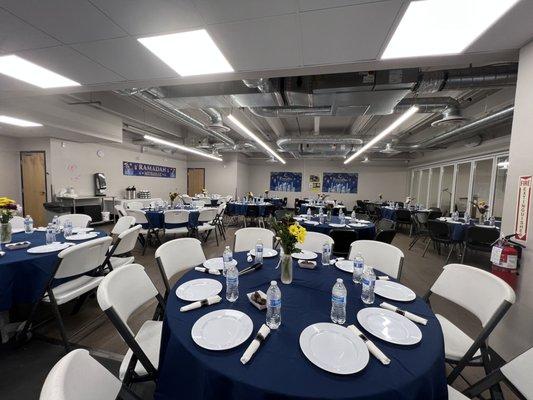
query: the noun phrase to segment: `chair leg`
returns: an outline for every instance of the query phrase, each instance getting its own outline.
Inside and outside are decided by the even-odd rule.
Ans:
[[[452,253],[455,248],[455,243],[451,245],[447,257],[445,261],[445,265],[449,264],[448,263]]]
[[[416,243],[420,237],[421,236],[416,236],[411,242],[408,248],[410,251],[412,248]]]
[[[217,231],[216,227],[212,230],[214,231],[217,245],[218,248],[219,244],[219,243]]]
[[[467,249],[466,245],[463,246],[463,251],[461,259],[461,262],[463,265],[465,260]]]
[[[431,244],[432,240],[431,240],[429,241],[428,241],[425,247],[424,251],[422,255],[422,257],[424,257],[427,251],[430,244]]]
[[[143,235],[143,243],[144,241],[142,254],[144,257],[148,243],[148,237],[145,238]]]
[[[71,351],[71,347],[68,340],[64,325],[59,308],[52,290],[48,290],[48,294],[56,319],[65,349],[67,353]]]
[[[74,315],[78,313],[81,309],[86,300],[89,296],[92,293],[88,292],[83,294],[82,294],[78,299],[72,310],[70,315]]]

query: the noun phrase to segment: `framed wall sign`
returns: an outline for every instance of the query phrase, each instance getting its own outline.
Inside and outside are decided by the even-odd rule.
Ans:
[[[358,187],[358,173],[331,173],[323,172],[323,187],[322,191],[326,193],[357,193]]]
[[[296,192],[301,192],[302,188],[302,173],[296,172],[271,172],[270,177],[270,190],[273,191]]]
[[[133,162],[123,161],[123,175],[132,176],[158,177],[163,178],[176,178],[176,168],[172,167],[163,166],[148,164]]]

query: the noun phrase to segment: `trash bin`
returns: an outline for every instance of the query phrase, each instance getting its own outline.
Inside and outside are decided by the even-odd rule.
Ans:
[[[110,221],[110,212],[106,211],[102,212],[101,211],[102,220],[103,222],[107,222]]]

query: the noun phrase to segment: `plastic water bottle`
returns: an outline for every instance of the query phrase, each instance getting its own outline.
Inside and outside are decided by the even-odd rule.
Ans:
[[[355,211],[352,211],[351,215],[351,219],[354,220],[356,218],[356,214]]]
[[[73,227],[72,221],[69,219],[68,219],[64,221],[63,232],[65,238],[72,235]]]
[[[275,280],[272,280],[267,293],[267,302],[266,321],[266,325],[271,329],[278,329],[281,324],[281,292]]]
[[[312,212],[310,207],[308,207],[307,210],[307,219],[310,220],[311,220]]]
[[[262,240],[259,239],[256,244],[255,251],[255,262],[258,263],[263,263],[263,248],[264,248]]]
[[[366,304],[374,304],[374,290],[376,278],[372,267],[366,266],[363,273],[362,283],[362,287],[361,300]]]
[[[465,211],[464,216],[464,220],[466,224],[469,224],[471,219],[469,214],[468,211]]]
[[[231,250],[229,246],[226,246],[224,251],[223,254],[223,276],[226,276],[227,272],[228,269],[231,264],[233,264],[233,255]]]
[[[238,287],[239,283],[239,273],[235,265],[232,262],[228,267],[226,274],[226,299],[231,302],[235,302],[238,299],[239,295]]]
[[[60,230],[59,221],[59,219],[57,215],[55,215],[52,220],[52,224],[55,234],[58,234]]]
[[[332,290],[332,297],[331,318],[332,322],[339,324],[344,324],[346,320],[346,304],[347,292],[345,287],[341,278],[337,278],[336,282]]]
[[[324,224],[325,222],[325,216],[322,212],[320,215],[319,213],[319,224]]]
[[[489,225],[491,226],[495,226],[495,217],[493,216],[492,215],[489,219]]]
[[[30,234],[33,232],[33,220],[30,215],[27,215],[24,221],[24,225],[25,233]]]
[[[342,210],[342,208],[339,212],[339,223],[343,225],[345,224],[345,216]]]
[[[354,283],[361,283],[364,269],[364,259],[361,253],[357,253],[354,259],[354,263],[353,280]]]
[[[323,246],[322,247],[322,265],[329,265],[331,254],[331,246],[329,242],[324,242]]]
[[[47,226],[46,235],[45,234],[46,244],[49,245],[56,241],[56,238],[55,229],[53,225],[54,224],[49,223]]]

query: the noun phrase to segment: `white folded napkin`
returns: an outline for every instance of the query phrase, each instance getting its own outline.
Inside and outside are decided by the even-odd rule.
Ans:
[[[220,271],[215,269],[211,269],[203,267],[195,267],[195,269],[196,271],[215,275],[220,275]]]
[[[244,353],[240,360],[242,364],[246,364],[251,359],[262,343],[270,333],[270,329],[267,325],[263,324],[259,330],[255,338],[250,344]]]
[[[330,265],[336,265],[334,264],[338,261],[341,261],[345,259],[343,257],[339,257],[335,259],[331,259],[330,261]]]
[[[383,308],[400,314],[414,322],[419,323],[423,325],[427,325],[428,320],[417,315],[407,311],[398,308],[388,303],[384,302],[382,302],[379,306]]]
[[[0,256],[4,256],[5,254],[5,252],[1,251],[0,252]]]
[[[389,276],[384,275],[382,276],[378,276],[377,279],[380,280],[389,280]]]
[[[206,306],[218,303],[223,299],[220,296],[216,295],[200,301],[198,301],[194,302],[180,308],[180,312],[184,312],[199,308],[203,306]]]
[[[354,325],[349,325],[348,328],[359,337],[363,340],[368,349],[371,354],[379,360],[382,364],[386,365],[390,364],[391,360],[371,341]]]

